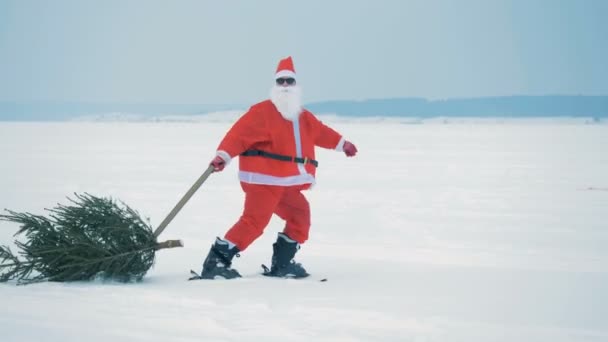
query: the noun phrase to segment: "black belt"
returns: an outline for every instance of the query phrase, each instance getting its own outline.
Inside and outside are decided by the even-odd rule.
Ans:
[[[318,168],[318,162],[312,159],[306,158],[295,157],[277,154],[267,152],[259,150],[248,150],[240,154],[243,156],[260,156],[278,160],[283,161],[299,163],[304,164],[308,163]]]

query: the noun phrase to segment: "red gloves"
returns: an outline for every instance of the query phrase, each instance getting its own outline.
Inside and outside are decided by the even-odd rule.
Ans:
[[[347,157],[351,157],[355,156],[358,151],[354,144],[348,141],[345,141],[343,146],[343,150],[345,154]]]
[[[211,161],[210,166],[211,164],[214,168],[214,172],[219,172],[223,170],[226,165],[226,163],[224,159],[223,159],[218,155]]]

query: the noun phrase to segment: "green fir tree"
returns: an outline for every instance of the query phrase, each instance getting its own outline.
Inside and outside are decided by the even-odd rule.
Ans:
[[[15,244],[20,250],[17,256],[8,247],[0,245],[0,283],[16,279],[18,284],[27,284],[44,281],[85,281],[99,279],[126,282],[141,280],[154,263],[155,251],[162,248],[178,247],[173,240],[158,244],[150,224],[142,219],[137,212],[121,202],[122,206],[112,199],[96,197],[86,193],[81,195],[75,194],[76,200],[68,198],[71,204],[66,206],[59,204],[53,209],[47,209],[50,213],[49,217],[6,210],[9,215],[0,215],[0,220],[10,221],[20,224],[20,228],[15,235],[24,234],[27,241],[23,242],[16,240]]]

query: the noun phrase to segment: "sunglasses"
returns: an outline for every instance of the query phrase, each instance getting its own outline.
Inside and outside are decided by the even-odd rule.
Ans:
[[[276,83],[279,85],[282,85],[286,83],[288,85],[293,85],[295,83],[295,79],[290,77],[291,78],[280,78],[276,79]]]

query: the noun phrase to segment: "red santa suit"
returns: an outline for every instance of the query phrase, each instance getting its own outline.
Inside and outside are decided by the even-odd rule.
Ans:
[[[227,162],[239,156],[239,179],[246,196],[243,213],[238,222],[225,234],[225,239],[233,243],[242,251],[262,234],[274,213],[286,221],[284,232],[292,240],[303,243],[307,240],[310,226],[310,207],[301,190],[308,189],[315,181],[316,167],[315,146],[342,151],[344,140],[340,134],[320,121],[308,110],[303,109],[297,119],[289,120],[284,117],[270,99],[252,106],[229,130],[219,145],[217,154]],[[290,58],[286,64],[284,59],[277,69],[277,76],[295,74]]]

